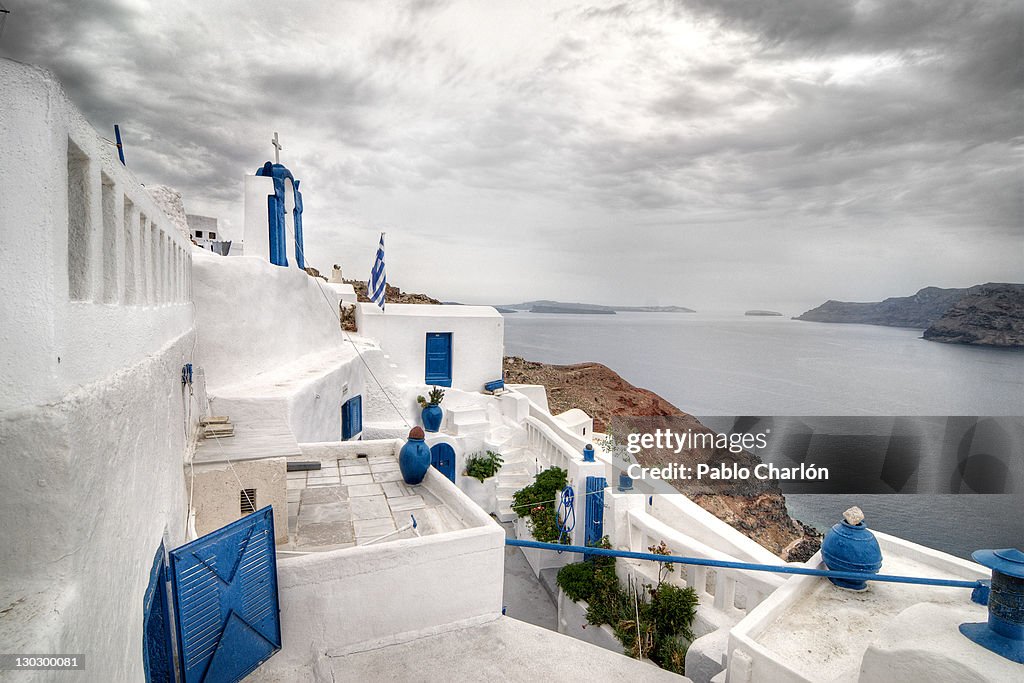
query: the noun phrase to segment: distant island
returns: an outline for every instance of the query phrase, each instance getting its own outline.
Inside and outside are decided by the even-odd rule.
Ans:
[[[694,313],[693,309],[677,306],[609,306],[581,303],[572,303],[549,300],[537,300],[514,304],[507,304],[494,306],[498,311],[504,313],[525,311],[535,313],[588,314],[613,314],[621,312],[689,313]]]
[[[745,311],[745,316],[782,316],[783,314],[779,312],[767,310],[754,309]]]
[[[855,323],[924,329],[923,338],[932,341],[1002,347],[1024,347],[1024,284],[988,283],[967,288],[947,288],[925,287],[912,296],[888,298],[881,302],[868,303],[846,302],[830,300],[794,319],[814,322]]]

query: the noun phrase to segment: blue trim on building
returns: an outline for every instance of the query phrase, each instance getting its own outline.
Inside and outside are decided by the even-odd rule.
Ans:
[[[294,203],[293,218],[296,266],[304,269],[304,247],[302,225],[303,200],[299,187],[300,181],[296,180],[290,170],[280,164],[274,164],[268,161],[255,172],[257,176],[269,177],[273,179],[274,187],[274,195],[268,195],[268,223],[270,250],[270,261],[276,265],[288,267],[287,252],[287,238],[285,212],[286,203],[285,190],[285,179],[292,181]]]

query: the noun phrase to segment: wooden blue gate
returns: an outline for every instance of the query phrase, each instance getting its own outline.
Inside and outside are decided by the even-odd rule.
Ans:
[[[216,683],[241,680],[281,648],[281,639],[272,507],[268,506],[170,552],[170,562],[179,656],[183,683],[203,682]]]
[[[431,458],[431,465],[437,469],[445,476],[454,483],[455,479],[455,453],[453,448],[447,443],[439,443],[430,448]]]
[[[603,537],[604,490],[607,484],[604,477],[587,476],[586,481],[586,513],[585,546],[595,546]]]

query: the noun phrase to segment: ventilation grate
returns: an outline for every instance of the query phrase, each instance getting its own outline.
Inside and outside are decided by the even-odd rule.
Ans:
[[[256,489],[252,488],[250,489],[244,489],[240,491],[240,511],[242,515],[247,515],[256,511]]]

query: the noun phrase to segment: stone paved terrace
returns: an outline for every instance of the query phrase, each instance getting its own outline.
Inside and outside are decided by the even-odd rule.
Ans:
[[[289,543],[278,547],[282,550],[324,551],[366,544],[409,524],[415,515],[417,530],[407,529],[383,541],[440,533],[466,528],[467,524],[443,502],[438,491],[432,491],[428,482],[412,487],[402,481],[396,453],[401,442],[385,440],[331,444],[301,444],[302,455],[290,457],[289,461],[320,462],[322,469],[287,473]]]

